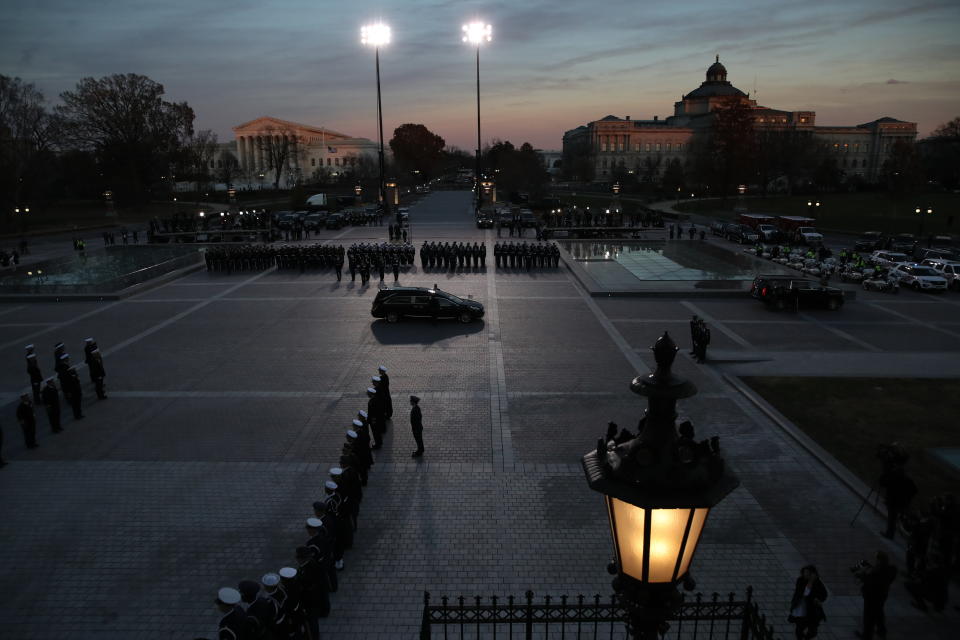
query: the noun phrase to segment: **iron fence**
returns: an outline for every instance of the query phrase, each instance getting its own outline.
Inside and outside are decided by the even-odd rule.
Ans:
[[[554,597],[546,595],[537,603],[531,590],[522,597],[440,597],[440,604],[432,604],[430,592],[425,592],[420,639],[425,640],[436,638],[446,640],[478,640],[482,639],[525,640],[557,639],[564,640],[617,640],[630,638],[625,626],[626,612],[614,594],[603,600],[600,595],[569,597],[565,595]],[[723,598],[716,592],[708,599],[699,593],[691,598],[685,597],[677,613],[666,620],[669,626],[662,638],[680,640],[776,640],[774,632],[752,597],[752,587],[747,587],[745,599],[737,600],[733,591]]]

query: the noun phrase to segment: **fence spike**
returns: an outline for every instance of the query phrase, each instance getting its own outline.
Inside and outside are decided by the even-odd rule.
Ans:
[[[748,603],[752,602],[752,599],[753,589],[752,585],[748,585],[746,591],[746,599]]]
[[[525,594],[526,599],[528,606],[531,605],[533,600],[534,594],[532,590],[527,590]]]
[[[735,599],[735,594],[732,590],[728,595],[728,602],[733,603]]]
[[[447,607],[448,605],[448,597],[447,595],[443,595],[441,598],[441,602],[444,607]]]
[[[429,606],[430,602],[430,595],[429,591],[424,591],[424,606]]]
[[[695,599],[697,603],[698,604],[702,603],[703,595],[701,592],[697,592],[695,596]]]
[[[508,606],[510,606],[512,608],[514,605],[514,597],[511,593],[509,596],[508,594]]]
[[[495,594],[491,596],[491,601],[493,606],[496,607],[498,599],[496,595]]]
[[[476,595],[475,598],[475,603],[478,608],[481,604],[481,597],[480,595]]]
[[[581,606],[583,605],[584,597],[584,595],[582,594],[578,594],[577,598],[578,600],[578,605]]]
[[[719,598],[719,593],[715,592],[713,592],[711,597],[711,601],[714,603],[718,602]]]
[[[548,594],[547,594],[544,599],[545,599],[545,604],[549,606],[551,600],[551,596]]]
[[[463,595],[459,595],[458,598],[458,602],[460,607],[463,608],[465,599]]]

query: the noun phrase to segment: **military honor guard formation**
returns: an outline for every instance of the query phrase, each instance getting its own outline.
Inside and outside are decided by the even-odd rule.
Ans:
[[[363,487],[367,486],[369,472],[375,461],[372,451],[380,449],[393,413],[390,380],[386,367],[380,366],[366,391],[368,398],[367,409],[358,411],[345,435],[338,466],[329,469],[329,478],[323,482],[323,495],[311,505],[313,514],[304,521],[308,539],[294,549],[295,562],[276,571],[263,574],[259,581],[243,580],[235,587],[219,588],[216,599],[217,608],[224,614],[219,623],[218,640],[319,640],[319,619],[328,617],[332,611],[330,595],[338,590],[338,572],[345,569],[344,553],[352,548],[363,496]],[[411,396],[411,424],[417,448],[412,455],[419,458],[423,453],[422,420],[418,397]]]
[[[25,346],[26,369],[33,393],[22,394],[16,410],[16,418],[21,427],[26,448],[32,450],[39,447],[36,437],[36,417],[35,408],[38,404],[44,407],[52,433],[62,433],[60,393],[71,409],[75,420],[83,419],[83,390],[77,367],[72,365],[64,343],[58,342],[54,347],[54,370],[60,385],[59,389],[52,376],[44,379],[33,343]],[[84,360],[98,399],[106,399],[105,386],[106,373],[101,352],[94,338],[87,338],[84,343]],[[0,428],[0,467],[7,465],[2,456],[3,434]]]

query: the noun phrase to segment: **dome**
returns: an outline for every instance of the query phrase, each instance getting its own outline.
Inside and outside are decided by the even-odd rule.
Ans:
[[[716,55],[716,61],[708,69],[706,73],[706,80],[709,82],[726,82],[727,74],[726,68],[719,61],[719,55]]]

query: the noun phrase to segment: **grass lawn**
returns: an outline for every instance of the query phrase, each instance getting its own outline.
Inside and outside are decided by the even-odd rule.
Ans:
[[[911,454],[906,470],[920,488],[914,507],[926,506],[931,497],[947,492],[956,492],[960,486],[960,474],[948,470],[925,453],[927,448],[960,446],[957,418],[960,414],[960,380],[948,379],[758,377],[746,377],[743,381],[830,453],[869,486],[873,487],[880,473],[880,464],[875,455],[878,443],[899,442]]]
[[[923,214],[923,233],[960,233],[960,194],[948,193],[934,193],[911,196],[898,200],[891,198],[887,193],[844,193],[840,194],[827,194],[814,198],[806,196],[748,197],[744,202],[751,213],[805,216],[809,215],[807,203],[812,200],[821,202],[820,208],[812,217],[817,218],[819,227],[830,230],[857,232],[875,230],[896,233],[918,233],[921,221],[915,211],[916,207],[933,209],[933,215]],[[733,208],[739,203],[736,197],[730,197],[724,204],[719,198],[681,203],[679,209],[685,212],[734,218]]]

